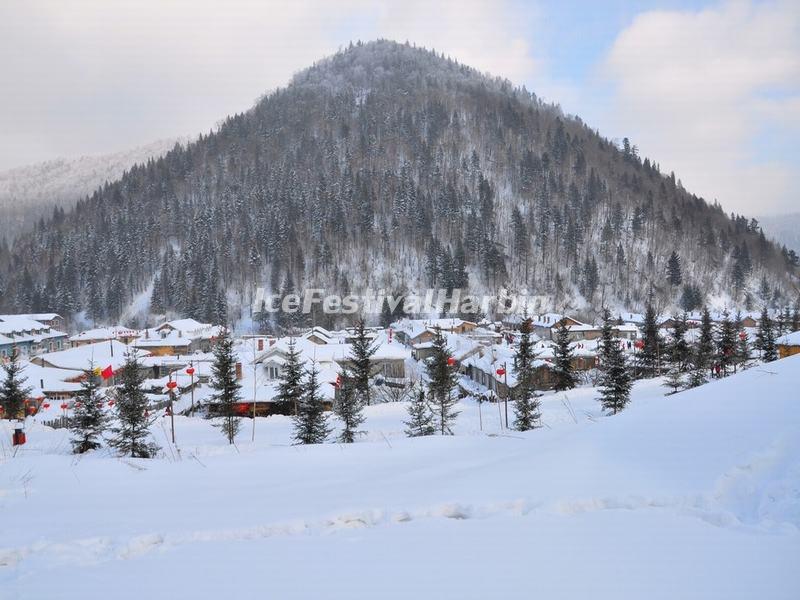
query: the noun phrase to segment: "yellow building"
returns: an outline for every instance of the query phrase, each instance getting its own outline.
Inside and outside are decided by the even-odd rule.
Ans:
[[[781,359],[798,354],[800,354],[800,331],[797,331],[783,336],[777,339],[776,342],[779,356]]]

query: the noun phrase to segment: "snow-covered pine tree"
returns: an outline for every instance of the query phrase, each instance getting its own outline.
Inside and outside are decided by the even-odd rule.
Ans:
[[[736,330],[727,310],[723,312],[723,318],[719,325],[719,329],[717,343],[717,361],[720,366],[722,375],[727,376],[728,370],[734,363],[736,359]]]
[[[78,400],[73,411],[73,416],[70,420],[70,429],[72,433],[71,441],[74,453],[81,454],[101,447],[101,441],[108,426],[109,417],[103,410],[104,399],[99,392],[100,388],[94,365],[91,361],[88,369],[84,371],[84,377],[81,383],[81,388],[77,395]]]
[[[680,258],[677,252],[673,251],[670,256],[667,263],[667,277],[668,281],[671,286],[677,286],[681,284],[683,279]]]
[[[324,409],[318,378],[318,371],[315,364],[312,364],[311,369],[307,371],[307,380],[305,384],[305,389],[299,401],[297,414],[293,417],[294,425],[294,441],[299,444],[317,444],[325,442],[331,431]]]
[[[235,408],[241,398],[240,393],[241,386],[236,377],[236,357],[234,351],[234,342],[229,332],[226,328],[220,336],[214,349],[214,360],[212,367],[211,387],[214,391],[210,398],[215,406],[215,414],[222,417],[222,421],[214,426],[219,427],[229,443],[233,444],[240,425],[240,421]]]
[[[452,425],[459,413],[454,408],[456,401],[453,396],[453,391],[457,384],[457,376],[455,370],[449,363],[452,355],[438,326],[435,330],[433,342],[433,354],[428,360],[426,367],[428,378],[428,391],[434,410],[436,430],[442,435],[452,435]]]
[[[638,369],[640,376],[651,377],[655,375],[660,369],[660,340],[658,328],[657,316],[653,304],[649,302],[646,306],[643,328],[643,335],[642,339],[643,345],[637,356]]]
[[[695,365],[708,370],[714,357],[714,338],[713,325],[708,307],[704,307],[702,312],[700,330],[695,356]]]
[[[615,414],[625,408],[630,401],[631,379],[628,371],[624,354],[619,341],[613,337],[611,313],[605,308],[600,346],[601,358],[600,399],[603,408]]]
[[[367,336],[363,317],[356,322],[354,336],[351,343],[351,351],[345,366],[346,375],[351,383],[357,399],[363,405],[369,405],[371,401],[370,394],[370,380],[372,376],[372,369],[371,358],[375,353],[377,349]]]
[[[554,389],[557,391],[562,391],[574,388],[577,384],[576,378],[573,368],[572,361],[574,352],[569,338],[569,331],[563,320],[557,325],[554,353],[553,369],[554,381]]]
[[[689,345],[686,339],[686,333],[688,328],[687,321],[687,316],[685,313],[679,316],[673,316],[673,325],[670,331],[670,337],[667,348],[667,353],[670,364],[670,369],[682,373],[686,371],[689,363],[690,355]]]
[[[761,350],[761,354],[763,362],[772,362],[778,359],[777,349],[772,320],[771,320],[768,309],[765,305],[761,314],[757,336],[758,344]]]
[[[364,422],[362,397],[357,391],[354,380],[349,375],[345,374],[340,377],[340,383],[336,400],[334,406],[337,417],[341,420],[343,427],[338,439],[342,443],[353,443],[357,434],[361,433],[358,429],[360,425]]]
[[[134,351],[130,351],[126,356],[126,360],[119,374],[121,381],[115,392],[115,403],[117,423],[110,428],[112,436],[109,440],[109,445],[116,449],[121,455],[139,458],[150,458],[158,451],[158,447],[150,438],[149,427],[155,419],[148,416],[148,400],[142,387],[144,378],[141,371],[141,365]]]
[[[664,381],[664,386],[672,390],[671,394],[677,393],[684,385],[684,374],[678,364],[671,364]]]
[[[416,393],[412,393],[412,397],[408,409],[408,420],[403,422],[406,427],[405,432],[408,437],[416,437],[432,435],[435,433],[434,420],[434,416],[430,405],[426,397],[425,389],[420,388]]]
[[[277,412],[284,414],[298,415],[300,400],[303,393],[303,366],[300,360],[300,353],[296,349],[296,345],[294,339],[290,338],[288,344],[288,351],[285,363],[281,371],[278,382],[277,391],[275,398]]]
[[[532,329],[532,321],[527,317],[523,322],[520,329],[520,339],[513,366],[517,382],[513,395],[515,402],[515,428],[519,431],[525,431],[535,428],[538,424],[541,417],[539,409],[540,404],[535,392],[535,369],[534,362],[536,357],[530,337]]]
[[[10,420],[14,420],[21,416],[25,402],[28,398],[31,391],[31,388],[24,385],[26,379],[22,374],[23,366],[19,359],[20,353],[15,347],[9,361],[1,365],[5,375],[2,386],[0,389],[0,405],[3,409],[3,417]]]

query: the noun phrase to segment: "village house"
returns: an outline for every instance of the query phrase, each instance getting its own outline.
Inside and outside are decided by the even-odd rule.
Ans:
[[[514,370],[516,348],[509,346],[502,345],[489,348],[483,347],[459,364],[459,372],[467,377],[470,382],[478,387],[462,380],[459,385],[468,393],[486,394],[502,399],[508,398],[518,383]],[[543,390],[551,389],[553,385],[553,378],[551,365],[544,360],[536,359],[533,364],[535,371],[534,384],[536,389]]]
[[[21,375],[26,379],[25,385],[31,388],[29,398],[38,403],[45,401],[63,401],[72,400],[81,389],[81,382],[85,377],[85,372],[78,370],[60,369],[45,367],[29,362],[24,362]]]
[[[67,334],[57,330],[52,329],[50,325],[33,320],[24,315],[1,315],[0,320],[0,356],[10,357],[15,347],[21,356],[30,356],[45,352],[58,351],[65,347],[67,340]]]
[[[119,326],[114,327],[98,328],[87,330],[72,336],[69,339],[71,347],[78,347],[84,345],[96,343],[104,341],[116,340],[126,345],[129,345],[140,336],[140,331]]]
[[[104,377],[104,385],[114,385],[116,381],[116,374],[126,361],[126,353],[131,352],[136,352],[138,357],[143,357],[149,355],[146,351],[133,349],[115,340],[91,344],[50,353],[46,353],[32,358],[31,362],[37,365],[54,369],[64,369],[74,371],[85,371],[91,368],[101,371],[109,369],[111,373],[109,377]],[[148,367],[142,365],[142,371],[146,376]]]
[[[222,332],[223,327],[201,323],[193,319],[180,319],[166,322],[153,329],[147,329],[132,343],[134,347],[145,350],[154,355],[168,355],[179,356],[197,352],[210,352]]]
[[[460,362],[477,352],[486,345],[468,336],[471,334],[459,334],[446,332],[441,334],[452,356],[456,361]],[[418,343],[412,346],[412,355],[415,360],[424,362],[432,356],[434,352],[434,344],[432,340]]]
[[[782,336],[777,339],[776,342],[778,352],[780,359],[795,355],[800,354],[800,331],[796,331]]]
[[[325,401],[326,409],[331,407],[336,395],[336,384],[352,352],[352,345],[339,340],[335,333],[330,344],[320,344],[303,337],[279,339],[256,355],[255,363],[258,367],[260,385],[256,391],[263,396],[261,402],[266,404],[256,408],[257,415],[263,412],[269,414],[270,407],[266,405],[272,402],[289,353],[289,342],[293,339],[295,349],[300,355],[300,360],[307,369],[313,364],[319,373],[318,377],[321,385],[320,392]],[[383,333],[373,341],[376,350],[371,359],[372,374],[376,381],[389,386],[406,378],[405,364],[412,354],[401,343],[389,343],[387,334]],[[261,389],[265,387],[274,393],[264,395]]]
[[[25,313],[27,314],[7,315],[0,315],[0,321],[5,317],[18,317],[36,321],[52,329],[60,330],[64,329],[65,322],[63,317],[56,313]]]
[[[437,329],[444,332],[463,334],[471,332],[477,328],[477,324],[473,322],[467,321],[457,318],[441,318],[437,319],[403,319],[393,324],[392,329],[397,339],[408,346],[430,341],[435,337],[435,333]]]

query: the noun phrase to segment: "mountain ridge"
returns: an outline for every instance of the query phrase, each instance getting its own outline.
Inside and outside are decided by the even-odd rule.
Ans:
[[[227,118],[217,131],[132,171],[77,205],[75,210],[0,256],[0,275],[5,281],[4,306],[59,307],[68,314],[84,309],[95,319],[115,319],[136,294],[150,293],[154,314],[173,312],[217,321],[247,319],[249,303],[258,284],[276,292],[310,285],[340,292],[371,287],[403,292],[431,287],[461,287],[492,294],[500,287],[532,290],[553,299],[550,308],[596,311],[603,305],[639,309],[649,296],[664,310],[707,303],[729,306],[792,302],[797,293],[795,268],[750,220],[724,211],[683,190],[674,174],[665,175],[627,141],[620,149],[583,123],[506,80],[487,76],[438,54],[408,45],[381,40],[356,44],[295,75],[288,86],[265,96],[249,111]],[[34,273],[26,255],[42,260],[46,271]],[[674,253],[679,265],[678,278],[666,274]],[[99,258],[88,265],[78,247]],[[125,242],[136,247],[130,254],[122,250]]]

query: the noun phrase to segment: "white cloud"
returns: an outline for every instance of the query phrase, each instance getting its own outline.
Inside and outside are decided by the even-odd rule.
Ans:
[[[800,10],[795,2],[769,3],[731,2],[698,12],[657,11],[641,14],[617,38],[602,68],[617,87],[610,118],[615,131],[626,131],[645,153],[680,176],[687,188],[710,199],[717,198],[726,208],[751,214],[787,210],[794,207],[794,193],[800,181],[796,166],[785,161],[776,153],[753,148],[758,136],[768,128],[797,129],[800,97]]]
[[[306,0],[229,0],[220,3],[207,0],[4,0],[0,5],[0,54],[3,58],[3,90],[0,100],[0,169],[56,156],[103,152],[123,149],[169,136],[190,134],[209,129],[225,115],[248,109],[260,94],[287,83],[291,75],[359,36],[364,40],[385,37],[437,48],[468,64],[522,82],[535,70],[521,22],[505,4],[483,0],[450,0],[394,2]]]

